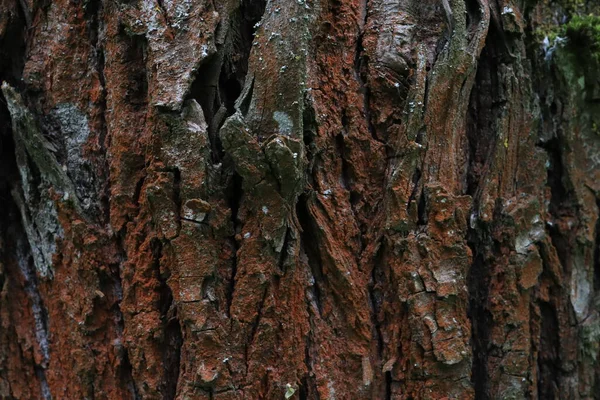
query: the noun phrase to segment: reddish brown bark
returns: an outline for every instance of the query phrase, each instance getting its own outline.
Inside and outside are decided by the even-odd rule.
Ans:
[[[600,289],[599,209],[600,39],[599,7],[591,1],[511,2],[507,0],[233,1],[74,1],[0,0],[0,153],[0,397],[19,399],[261,399],[596,398],[600,392],[598,293]]]

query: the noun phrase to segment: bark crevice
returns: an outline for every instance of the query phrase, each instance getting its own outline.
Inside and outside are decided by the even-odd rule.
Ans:
[[[117,243],[118,255],[120,263],[115,268],[111,269],[113,273],[115,293],[116,297],[114,305],[114,311],[118,344],[117,349],[117,355],[120,361],[117,370],[117,375],[120,380],[133,396],[134,400],[141,399],[138,388],[133,376],[133,367],[130,361],[128,352],[124,342],[124,338],[125,322],[123,312],[121,308],[121,303],[123,299],[123,271],[127,258],[127,254],[125,250],[125,238],[127,234],[125,226],[121,231],[117,233],[115,239]]]
[[[237,254],[240,247],[240,241],[237,236],[241,233],[241,224],[238,215],[244,193],[243,190],[243,179],[238,173],[233,172],[230,178],[230,181],[227,198],[229,207],[231,211],[231,215],[230,220],[232,225],[233,235],[228,239],[231,243],[233,250],[231,265],[231,273],[227,290],[226,299],[226,315],[231,319],[231,308],[233,301],[238,264]]]
[[[473,262],[471,265],[467,279],[469,295],[469,302],[468,315],[471,321],[472,336],[471,341],[472,351],[473,357],[471,378],[477,399],[485,400],[490,398],[489,392],[490,388],[488,366],[488,362],[490,347],[490,325],[492,321],[492,317],[487,308],[489,293],[490,273],[486,264],[481,246],[485,246],[485,239],[481,237],[479,232],[475,229],[471,229],[468,235],[469,238],[467,242],[473,253]]]
[[[600,199],[596,199],[596,205],[598,213],[598,217],[596,222],[594,236],[594,251],[593,264],[594,278],[593,287],[595,292],[598,293],[600,292]]]
[[[100,182],[99,189],[99,217],[103,224],[108,224],[110,220],[110,181],[108,178],[109,165],[106,156],[108,131],[106,117],[107,104],[106,95],[105,59],[103,42],[101,38],[104,27],[102,19],[104,8],[101,0],[93,0],[84,4],[89,39],[92,49],[92,63],[98,76],[101,92],[97,103],[97,127],[98,133],[96,153],[100,161],[98,168],[98,178]]]
[[[578,227],[571,224],[564,224],[562,220],[569,220],[574,219],[577,215],[576,200],[568,182],[568,177],[564,168],[563,157],[562,153],[564,144],[561,139],[562,133],[557,131],[551,139],[538,145],[547,152],[549,161],[547,171],[547,186],[550,190],[550,202],[548,207],[548,211],[552,219],[549,224],[548,230],[552,244],[556,250],[565,275],[570,273],[570,256],[573,245],[570,238],[572,238]],[[565,227],[568,227],[567,232],[565,232]]]
[[[558,348],[560,344],[559,339],[559,325],[554,307],[550,304],[541,301],[539,305],[541,317],[539,353],[537,362],[538,374],[538,395],[540,399],[552,399],[560,396],[558,376],[560,376],[560,369]]]
[[[495,220],[501,218],[501,211],[496,203],[492,222],[485,222],[479,219],[482,203],[482,196],[486,189],[495,159],[499,137],[496,124],[501,116],[503,103],[501,94],[503,89],[499,74],[498,65],[501,55],[501,44],[494,32],[489,32],[477,68],[474,85],[470,95],[467,117],[468,162],[464,192],[472,198],[466,241],[472,253],[472,262],[468,271],[467,284],[469,299],[467,314],[471,322],[471,333],[472,363],[471,378],[476,398],[485,400],[490,398],[490,382],[489,359],[492,352],[490,338],[493,316],[489,308],[490,284],[492,276],[490,257],[493,253],[494,244],[491,235]],[[473,4],[467,1],[467,17],[473,13]]]
[[[369,0],[361,0],[360,3],[358,27],[358,31],[356,39],[355,55],[354,60],[354,75],[359,84],[360,89],[363,99],[363,103],[362,107],[365,120],[368,130],[374,140],[384,143],[379,137],[375,126],[372,121],[371,105],[370,98],[371,95],[368,83],[368,57],[363,46],[363,42],[365,31],[368,21],[368,16]]]
[[[323,317],[323,302],[322,298],[323,292],[322,285],[325,279],[322,268],[322,262],[318,240],[318,228],[315,224],[314,219],[311,215],[308,204],[310,200],[307,194],[302,194],[298,200],[296,208],[296,214],[301,226],[301,249],[307,258],[307,262],[311,272],[312,279],[310,287],[320,317]]]
[[[216,52],[204,61],[196,73],[196,78],[192,84],[187,98],[195,99],[201,106],[207,123],[213,161],[217,165],[225,156],[218,132],[227,118],[234,114],[236,105],[242,108],[247,107],[247,99],[242,99],[241,104],[236,104],[242,95],[251,96],[253,82],[246,82],[250,55],[255,34],[255,26],[261,19],[265,11],[266,1],[262,0],[244,0],[227,18],[219,23],[216,30],[217,41]],[[245,85],[248,85],[248,93],[244,93]]]
[[[171,400],[176,397],[177,384],[179,376],[179,370],[181,349],[183,342],[180,323],[177,317],[177,308],[174,302],[173,295],[170,287],[167,282],[170,271],[163,271],[161,268],[161,261],[163,254],[163,244],[159,239],[153,238],[150,242],[150,247],[153,258],[153,266],[159,285],[159,296],[158,300],[160,313],[160,317],[163,327],[163,346],[162,350],[163,364],[163,384],[161,390],[164,399]]]

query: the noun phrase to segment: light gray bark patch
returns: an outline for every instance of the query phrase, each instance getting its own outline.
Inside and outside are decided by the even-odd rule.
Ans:
[[[287,113],[279,111],[275,111],[273,114],[273,118],[278,124],[279,134],[287,136],[291,135],[294,127],[293,122],[289,115]]]
[[[60,139],[62,140],[65,151],[65,160],[66,173],[74,184],[77,195],[85,212],[100,207],[97,203],[99,197],[97,179],[93,169],[93,165],[84,155],[84,147],[87,142],[90,135],[90,131],[87,116],[74,105],[69,103],[64,103],[59,105],[50,112],[51,116],[57,123],[60,130]]]
[[[12,127],[15,146],[15,154],[21,180],[20,186],[13,189],[11,193],[19,208],[24,227],[31,249],[34,263],[38,274],[42,277],[52,277],[52,259],[56,251],[56,239],[63,237],[63,230],[58,220],[56,204],[53,198],[52,193],[62,196],[62,201],[71,202],[76,209],[81,210],[76,198],[73,184],[56,159],[55,148],[42,134],[36,120],[25,105],[20,95],[5,82],[1,87],[11,116]]]
[[[583,321],[587,318],[590,302],[593,292],[591,272],[589,268],[586,265],[584,255],[579,252],[576,252],[573,258],[573,269],[571,273],[570,288],[570,298],[572,306],[579,321]]]
[[[53,201],[46,196],[48,196],[47,189],[41,193],[39,202],[34,204],[33,200],[24,198],[17,190],[12,190],[12,197],[19,208],[24,229],[30,246],[34,264],[38,274],[42,277],[53,277],[52,262],[53,255],[56,253],[56,238],[63,238],[64,232],[58,220],[56,207]]]

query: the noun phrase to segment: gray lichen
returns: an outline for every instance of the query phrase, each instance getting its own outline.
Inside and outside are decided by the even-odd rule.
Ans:
[[[293,122],[286,112],[276,111],[273,114],[273,119],[278,123],[279,129],[279,134],[287,136],[291,135],[294,127]]]
[[[51,111],[51,115],[58,123],[60,130],[60,138],[64,141],[66,173],[75,184],[75,188],[77,196],[81,202],[82,208],[86,211],[100,207],[96,202],[99,197],[98,192],[96,174],[94,173],[92,163],[84,157],[84,147],[90,135],[90,131],[87,116],[78,109],[74,104],[64,103],[59,105]]]
[[[77,200],[73,184],[58,162],[52,151],[53,147],[42,134],[36,121],[25,105],[19,94],[11,87],[7,83],[3,83],[2,88],[11,117],[16,159],[21,180],[21,187],[12,189],[12,195],[20,210],[21,217],[32,252],[35,266],[38,273],[41,277],[52,277],[52,258],[56,251],[56,239],[63,237],[63,231],[58,219],[57,206],[53,196],[57,196],[64,202],[70,202],[79,212],[81,208]]]
[[[11,194],[20,211],[22,221],[30,247],[35,267],[41,277],[53,277],[52,262],[52,258],[56,251],[56,238],[62,238],[64,233],[62,228],[58,220],[56,207],[53,201],[47,197],[34,205],[32,201],[27,201],[19,191],[13,190]]]

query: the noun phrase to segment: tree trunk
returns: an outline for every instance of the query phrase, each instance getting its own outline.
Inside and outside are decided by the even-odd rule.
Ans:
[[[595,0],[178,0],[0,0],[0,346],[0,397],[8,399],[491,399],[600,399],[600,7]]]

